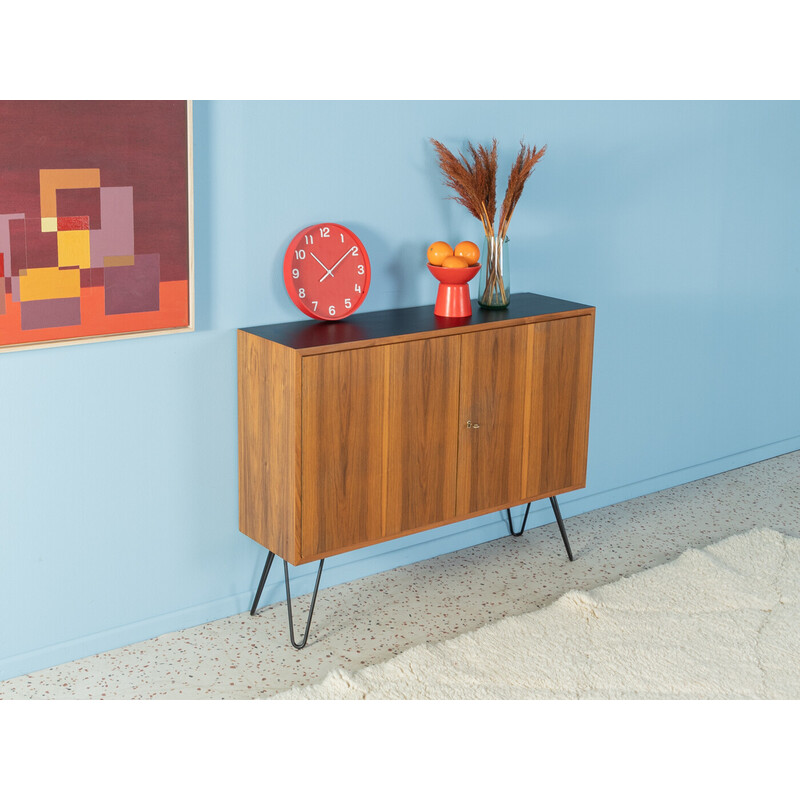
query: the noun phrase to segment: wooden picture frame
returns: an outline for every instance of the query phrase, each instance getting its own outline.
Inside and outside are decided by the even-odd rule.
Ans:
[[[194,330],[194,289],[192,101],[23,101],[0,101],[0,352],[190,331]]]

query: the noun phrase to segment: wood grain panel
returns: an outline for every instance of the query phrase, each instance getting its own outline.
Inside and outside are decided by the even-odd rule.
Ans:
[[[527,455],[526,495],[556,494],[563,490],[585,487],[589,423],[594,321],[594,314],[587,314],[580,317],[537,323],[532,326],[532,374],[529,451]]]
[[[240,530],[284,559],[296,564],[298,556],[297,539],[299,532],[297,509],[299,505],[299,474],[297,452],[299,435],[298,390],[297,374],[299,358],[294,351],[258,337],[239,331],[237,340],[238,356],[238,413]]]
[[[383,489],[386,351],[382,346],[309,357],[302,358],[302,559],[307,560],[318,553],[335,551],[381,537]]]
[[[458,411],[460,335],[389,346],[385,348],[389,355],[387,378],[387,439],[385,536],[393,536],[402,531],[434,525],[455,515],[456,497],[456,465],[458,442]]]
[[[461,351],[461,392],[459,416],[457,515],[463,515],[502,504],[509,505],[516,503],[522,496],[522,454],[525,435],[524,426],[528,325],[519,325],[463,335]],[[479,424],[479,428],[466,428],[468,421]]]

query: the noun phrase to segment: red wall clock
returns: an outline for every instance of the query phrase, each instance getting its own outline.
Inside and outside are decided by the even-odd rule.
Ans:
[[[364,246],[355,234],[346,227],[331,223],[310,225],[297,233],[288,247],[284,260],[284,279],[288,294],[296,306],[307,315],[318,320],[337,320],[349,316],[359,307],[365,298],[370,284],[370,263]]]

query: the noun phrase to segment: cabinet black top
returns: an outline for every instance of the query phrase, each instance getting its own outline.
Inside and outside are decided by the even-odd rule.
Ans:
[[[423,334],[446,329],[461,328],[466,332],[472,327],[494,323],[554,314],[559,314],[594,308],[587,305],[531,293],[512,294],[509,306],[501,310],[489,310],[481,308],[476,300],[472,301],[473,316],[465,318],[441,318],[434,315],[432,305],[378,311],[354,314],[340,321],[323,321],[305,320],[244,328],[243,331],[298,350],[333,346],[390,337]]]

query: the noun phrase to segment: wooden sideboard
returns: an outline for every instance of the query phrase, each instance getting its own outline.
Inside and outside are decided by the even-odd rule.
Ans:
[[[283,559],[289,601],[287,562],[295,565],[321,560],[343,552],[584,487],[586,472],[595,308],[535,294],[515,294],[507,310],[483,310],[473,301],[473,315],[465,319],[435,318],[432,306],[357,314],[341,322],[293,322],[238,330],[239,452],[240,530],[269,550],[269,557],[253,607],[254,612],[274,554]],[[568,546],[554,498],[553,506]]]

